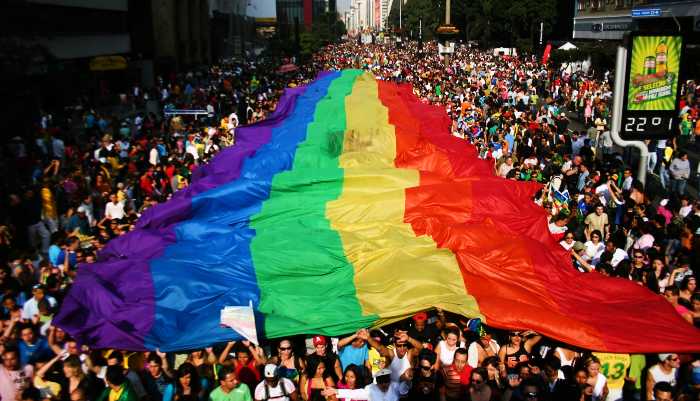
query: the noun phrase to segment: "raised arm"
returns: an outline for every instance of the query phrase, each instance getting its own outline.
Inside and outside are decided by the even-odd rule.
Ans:
[[[45,375],[59,359],[63,357],[65,353],[63,352],[57,355],[48,362],[40,369],[36,372],[37,376],[43,379]]]
[[[234,345],[235,345],[236,341],[229,341],[219,356],[218,361],[218,363],[223,364],[225,361],[227,356],[230,352]]]
[[[357,338],[359,337],[359,334],[362,329],[361,329],[349,336],[343,338],[339,340],[338,345],[339,349],[344,347],[348,345]]]
[[[390,351],[383,345],[372,338],[367,330],[365,330],[360,332],[360,336],[368,342],[370,346],[378,351],[382,356],[386,357],[389,361],[392,359],[392,355]]]

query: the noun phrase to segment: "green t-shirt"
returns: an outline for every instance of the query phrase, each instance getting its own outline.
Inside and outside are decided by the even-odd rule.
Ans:
[[[632,354],[630,364],[629,370],[628,377],[636,379],[635,386],[636,390],[641,390],[642,382],[641,378],[646,362],[645,355],[641,354]]]
[[[235,389],[228,393],[225,393],[222,391],[220,386],[211,392],[209,398],[210,401],[252,401],[251,393],[247,385],[241,382]]]

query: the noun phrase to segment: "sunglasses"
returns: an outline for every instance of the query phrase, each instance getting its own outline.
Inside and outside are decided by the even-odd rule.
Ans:
[[[406,348],[407,346],[407,344],[396,344],[396,348]]]
[[[431,366],[421,366],[421,368],[422,370],[427,371],[431,370]]]
[[[472,383],[475,384],[482,384],[483,382],[483,380],[472,380]]]
[[[279,347],[279,350],[282,351],[287,351],[292,350],[292,347]]]

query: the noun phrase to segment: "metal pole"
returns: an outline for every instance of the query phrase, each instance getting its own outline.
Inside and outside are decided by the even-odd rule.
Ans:
[[[450,21],[451,8],[451,2],[450,0],[446,0],[446,8],[445,21],[445,25],[448,25],[449,27],[451,20]]]
[[[624,92],[626,64],[627,58],[627,49],[623,46],[618,46],[617,51],[615,73],[615,85],[613,93],[613,108],[611,126],[611,136],[615,144],[623,148],[628,146],[637,148],[640,153],[640,157],[638,169],[637,179],[645,186],[647,171],[649,150],[643,141],[631,141],[625,140],[620,137],[621,123]]]
[[[445,25],[448,26],[450,25],[451,3],[451,0],[446,0],[445,19]],[[445,66],[449,68],[450,62],[450,54],[446,52],[444,56]],[[449,41],[446,41],[445,44],[448,48],[449,46]]]
[[[540,24],[540,30],[539,41],[539,45],[542,46],[543,42],[543,24],[544,26],[543,20]]]

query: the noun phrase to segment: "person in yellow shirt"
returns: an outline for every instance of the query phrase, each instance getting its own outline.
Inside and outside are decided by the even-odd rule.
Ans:
[[[623,398],[623,389],[631,363],[631,359],[629,354],[599,353],[593,353],[600,361],[600,369],[606,378],[609,391],[607,399],[609,401],[621,401]]]
[[[107,368],[105,379],[107,386],[97,401],[137,401],[136,397],[130,386],[129,382],[124,374],[123,367],[114,365]]]
[[[57,211],[53,194],[51,190],[51,181],[48,177],[44,177],[40,194],[42,202],[42,212],[44,220],[45,221],[50,232],[53,233],[58,230],[58,218]]]
[[[387,362],[386,358],[377,349],[373,347],[369,347],[368,354],[368,362],[371,368],[371,371],[373,376],[382,369],[387,368]],[[372,331],[370,334],[375,342],[381,343],[381,337],[377,331]]]

